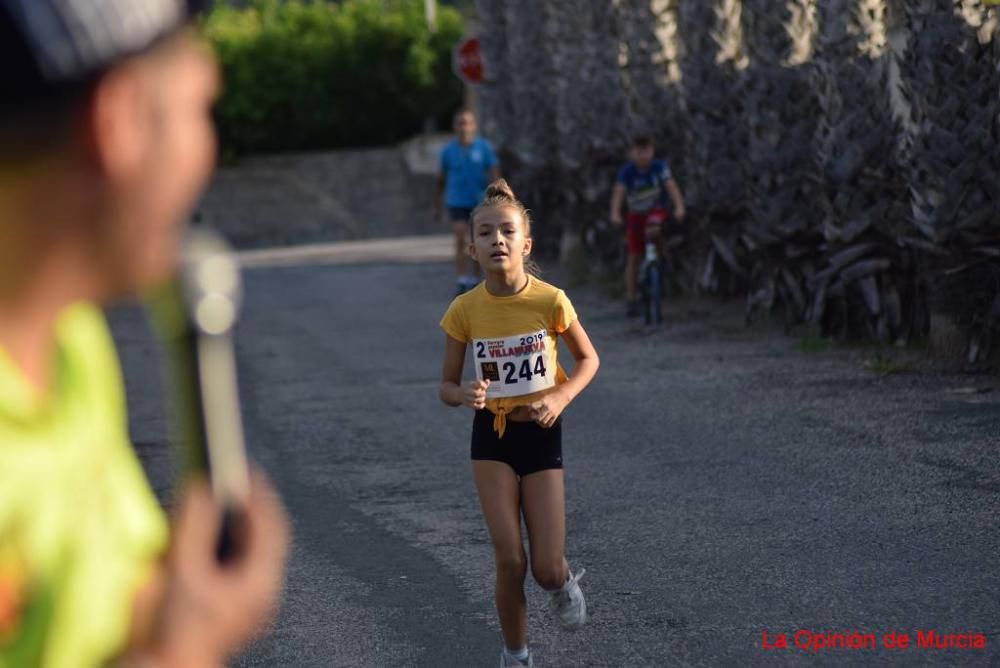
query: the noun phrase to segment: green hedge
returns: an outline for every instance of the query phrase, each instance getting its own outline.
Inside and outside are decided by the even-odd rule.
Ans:
[[[462,102],[462,86],[451,70],[451,49],[463,33],[462,18],[454,8],[440,7],[436,33],[427,31],[422,0],[345,0],[339,3],[268,0],[255,0],[242,9],[218,2],[203,22],[203,31],[217,51],[225,77],[225,88],[216,110],[223,155],[228,158],[251,153],[381,145],[395,142],[419,132],[428,116],[447,126],[450,115]]]

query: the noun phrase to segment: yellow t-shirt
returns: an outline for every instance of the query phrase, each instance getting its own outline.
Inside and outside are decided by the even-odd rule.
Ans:
[[[566,382],[567,376],[557,361],[557,336],[565,331],[577,318],[575,310],[563,291],[529,274],[526,287],[512,296],[494,296],[487,291],[484,282],[454,300],[440,322],[441,327],[453,339],[472,345],[473,360],[477,378],[491,380],[487,393],[486,407],[495,414],[494,427],[501,438],[505,430],[507,413],[518,406],[530,404],[555,386]]]
[[[68,307],[57,320],[55,374],[52,391],[42,396],[31,386],[4,351],[0,348],[0,667],[41,666],[54,668],[105,665],[123,650],[130,625],[133,598],[168,543],[167,523],[128,440],[122,380],[112,342],[99,309],[83,303]]]

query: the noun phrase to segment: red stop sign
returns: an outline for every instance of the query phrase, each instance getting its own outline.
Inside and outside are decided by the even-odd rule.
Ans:
[[[478,37],[469,37],[461,40],[456,46],[453,52],[453,67],[456,74],[468,84],[481,84],[484,79],[484,74]]]

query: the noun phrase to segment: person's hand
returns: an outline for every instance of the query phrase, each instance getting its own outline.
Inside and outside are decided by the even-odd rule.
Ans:
[[[481,409],[485,408],[486,394],[486,390],[490,384],[489,380],[482,381],[480,380],[474,380],[462,386],[462,405],[475,409]]]
[[[675,217],[680,223],[684,220],[686,216],[686,209],[685,205],[681,204],[675,208]]]
[[[244,646],[269,623],[276,609],[282,588],[289,535],[288,518],[274,490],[261,474],[254,472],[249,499],[243,510],[237,553],[228,561],[221,563],[216,559],[216,546],[221,524],[220,509],[204,479],[189,483],[183,491],[173,527],[171,547],[167,557],[165,591],[149,649],[145,654],[154,666],[221,666],[229,656]]]
[[[553,425],[565,409],[569,402],[565,395],[558,391],[548,393],[530,405],[532,419],[540,426],[544,428],[549,428]]]
[[[612,224],[617,226],[622,224],[622,217],[620,212],[615,212],[610,215],[610,220]]]

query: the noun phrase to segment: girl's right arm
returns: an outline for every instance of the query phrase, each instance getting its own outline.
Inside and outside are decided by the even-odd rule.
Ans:
[[[465,363],[466,343],[446,335],[446,342],[441,383],[439,393],[441,400],[446,404],[453,407],[466,406],[477,409],[485,408],[485,396],[489,381],[484,381],[475,380],[463,386],[461,382],[462,371]]]

